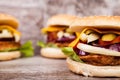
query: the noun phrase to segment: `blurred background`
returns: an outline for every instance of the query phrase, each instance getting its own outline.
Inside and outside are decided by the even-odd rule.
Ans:
[[[101,15],[120,15],[120,0],[0,0],[0,13],[6,13],[14,16],[18,19],[20,23],[19,30],[20,31],[22,32],[22,37],[21,42],[23,43],[28,40],[32,40],[35,48],[36,53],[37,52],[39,52],[39,48],[36,46],[36,42],[39,40],[43,40],[43,36],[40,31],[41,28],[46,26],[46,21],[52,16],[56,14],[69,14],[79,16],[84,16]]]

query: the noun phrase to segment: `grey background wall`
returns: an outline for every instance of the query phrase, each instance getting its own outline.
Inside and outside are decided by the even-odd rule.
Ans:
[[[43,40],[43,36],[40,32],[40,30],[45,24],[48,18],[56,14],[64,13],[66,14],[70,14],[78,16],[83,16],[100,15],[120,15],[120,0],[0,0],[0,12],[3,13],[7,13],[12,15],[16,17],[17,17],[20,22],[19,32],[20,30],[22,33],[22,37],[21,41],[22,43],[28,40],[32,40],[33,42],[33,44],[36,49],[35,51],[37,52],[39,49],[40,48],[36,47],[36,41],[41,40]]]

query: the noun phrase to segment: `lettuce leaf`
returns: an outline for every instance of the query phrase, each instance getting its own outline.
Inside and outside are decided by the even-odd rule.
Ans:
[[[39,46],[42,48],[48,47],[52,47],[57,48],[57,47],[58,46],[53,43],[45,43],[41,41],[38,41],[37,44]]]
[[[23,57],[32,57],[34,54],[34,50],[32,46],[32,42],[30,41],[29,41],[25,43],[20,47],[20,51]]]
[[[46,43],[42,42],[43,41],[39,41],[38,40],[37,45],[43,48],[46,47]]]
[[[69,57],[74,60],[78,62],[82,62],[83,64],[83,62],[79,57],[74,51],[72,47],[63,47],[65,48],[61,48],[62,52]]]

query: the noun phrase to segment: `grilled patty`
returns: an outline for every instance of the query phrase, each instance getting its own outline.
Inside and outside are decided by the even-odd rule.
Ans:
[[[16,50],[20,48],[20,43],[19,42],[17,43],[13,41],[0,41],[0,49],[1,53],[3,51],[9,51]]]
[[[90,55],[80,56],[79,56],[81,60],[82,60],[86,63],[99,66],[111,66],[120,65],[120,57],[110,56],[104,55],[100,55],[94,54],[96,55],[88,54]]]

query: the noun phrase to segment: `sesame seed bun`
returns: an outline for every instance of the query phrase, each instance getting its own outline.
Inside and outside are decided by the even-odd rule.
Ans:
[[[46,48],[42,48],[40,51],[41,55],[48,58],[54,58],[57,59],[55,58],[59,59],[66,58],[66,57],[62,51],[60,50],[62,49],[56,48],[52,48],[48,47]]]
[[[0,13],[0,25],[8,25],[16,29],[17,29],[19,24],[17,19],[10,15],[6,14],[4,14]]]
[[[48,19],[47,26],[59,25],[60,26],[70,26],[70,24],[78,17],[74,16],[65,14],[58,14],[60,15],[56,15]]]
[[[119,28],[120,30],[120,16],[91,16],[89,17],[78,18],[70,25],[70,29],[73,31],[77,32],[81,32],[83,29],[88,28],[104,29],[109,29],[107,28],[112,29],[118,30]]]
[[[100,77],[120,77],[120,66],[96,66],[84,63],[73,61],[72,59],[68,58],[67,59],[67,63],[68,67],[71,71],[75,73],[84,75],[85,76],[90,76],[93,77],[91,76]]]

